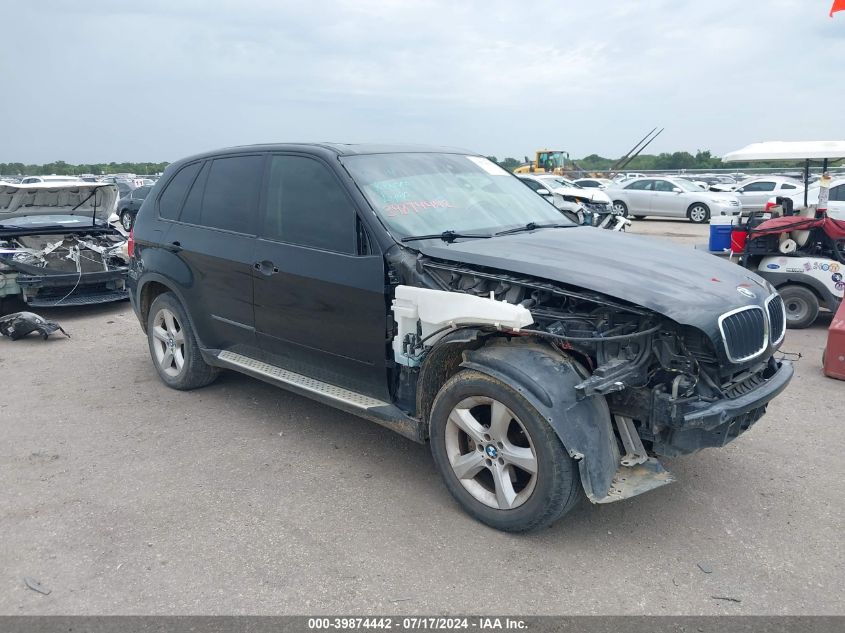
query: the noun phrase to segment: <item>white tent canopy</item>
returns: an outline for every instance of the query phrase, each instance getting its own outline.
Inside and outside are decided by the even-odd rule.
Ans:
[[[722,157],[722,162],[736,162],[772,160],[836,159],[845,157],[845,141],[772,141],[766,142],[754,143],[736,151],[730,152]]]

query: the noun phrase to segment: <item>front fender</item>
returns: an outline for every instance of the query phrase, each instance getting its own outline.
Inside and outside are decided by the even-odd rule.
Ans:
[[[578,400],[574,387],[589,375],[583,366],[549,345],[535,340],[518,338],[510,340],[497,339],[478,349],[464,351],[461,366],[473,369],[502,381],[518,391],[549,423],[572,458],[578,461],[581,480],[586,495],[594,502],[607,497],[621,459],[613,428],[611,414],[605,398],[599,395]]]

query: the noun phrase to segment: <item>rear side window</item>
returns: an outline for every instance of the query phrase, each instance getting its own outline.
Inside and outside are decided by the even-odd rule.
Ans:
[[[355,253],[356,232],[355,228],[356,214],[351,201],[333,173],[322,163],[314,159],[298,156],[276,156],[271,158],[267,196],[263,216],[262,237],[342,253]]]
[[[203,198],[200,225],[244,233],[254,233],[255,219],[263,173],[264,155],[218,158],[212,162],[206,182]]]
[[[764,192],[773,191],[775,188],[775,182],[767,181],[757,181],[759,182],[754,182],[747,185],[741,188],[746,192]]]
[[[782,184],[781,188],[785,190],[788,189],[794,189],[798,188],[794,185],[786,183],[785,183],[783,184]]]
[[[170,181],[166,186],[159,198],[159,214],[161,218],[174,220],[178,218],[181,206],[187,192],[194,180],[200,168],[201,163],[193,163],[182,168]]]

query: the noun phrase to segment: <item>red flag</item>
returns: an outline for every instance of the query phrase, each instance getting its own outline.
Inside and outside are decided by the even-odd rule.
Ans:
[[[835,12],[841,11],[845,11],[845,0],[833,0],[833,4],[831,8],[830,15],[831,18]]]

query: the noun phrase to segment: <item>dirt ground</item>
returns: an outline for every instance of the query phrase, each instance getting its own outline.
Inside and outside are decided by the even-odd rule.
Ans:
[[[128,302],[106,306],[46,311],[42,314],[61,322],[73,338],[0,340],[0,614],[288,614],[295,613],[724,614],[845,614],[841,593],[845,578],[842,553],[845,383],[823,377],[820,362],[829,315],[808,330],[788,332],[783,350],[802,354],[793,383],[752,430],[727,447],[666,462],[677,482],[636,498],[601,506],[584,505],[550,529],[524,536],[499,533],[473,521],[451,500],[435,471],[429,450],[375,425],[241,375],[228,373],[207,389],[184,393],[165,388],[151,365],[145,340]],[[706,228],[682,222],[644,220],[631,230],[690,245],[706,241]],[[49,596],[26,587],[24,577],[39,580]]]

